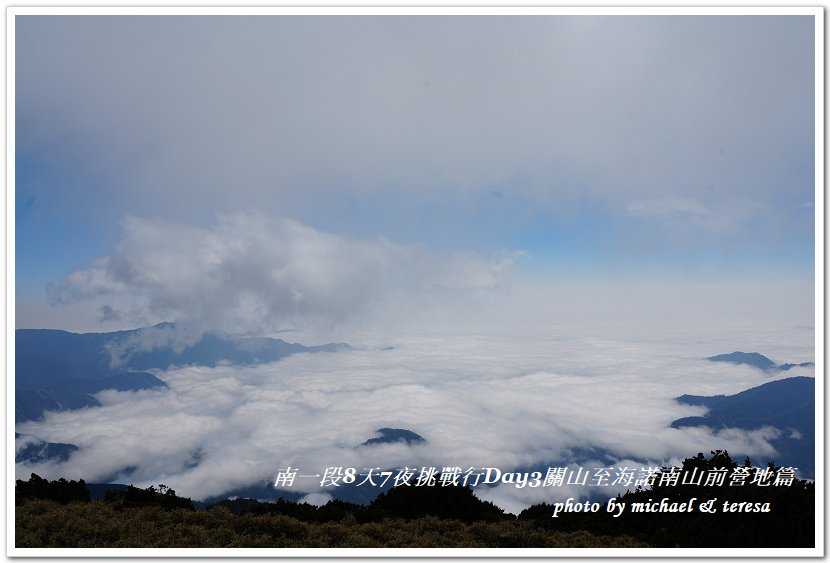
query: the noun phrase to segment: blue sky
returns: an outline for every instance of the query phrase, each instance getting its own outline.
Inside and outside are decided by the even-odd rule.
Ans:
[[[811,17],[262,17],[85,17],[25,16],[16,18],[16,270],[18,326],[51,326],[69,303],[93,312],[106,303],[123,307],[122,323],[193,313],[174,302],[177,293],[148,274],[194,255],[205,256],[182,281],[225,276],[245,292],[226,295],[229,302],[276,308],[261,318],[325,313],[304,308],[296,299],[320,290],[318,280],[334,277],[381,292],[410,275],[411,263],[419,264],[417,288],[502,289],[514,279],[541,282],[685,281],[750,283],[782,279],[810,282],[814,274],[814,43]],[[260,272],[253,248],[268,240],[293,250]],[[290,306],[245,281],[259,276],[296,298]],[[192,244],[165,255],[168,237],[196,228]],[[365,259],[379,278],[368,281],[348,266]],[[242,222],[226,217],[245,217],[262,228],[250,237]],[[291,260],[291,277],[276,276],[286,260]],[[306,260],[305,252],[318,253],[325,260]],[[210,300],[225,295],[210,286]],[[238,241],[234,251],[221,241]],[[239,263],[240,251],[253,263]]]

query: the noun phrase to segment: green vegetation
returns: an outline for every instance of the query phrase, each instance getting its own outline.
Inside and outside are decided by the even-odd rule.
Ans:
[[[18,505],[26,499],[49,499],[64,505],[74,501],[90,501],[90,493],[83,479],[76,481],[68,481],[62,478],[51,482],[33,473],[28,481],[16,480],[15,498]]]
[[[605,501],[598,512],[561,512],[553,519],[554,506],[543,503],[526,509],[517,518],[474,496],[467,487],[398,487],[385,492],[367,506],[334,500],[320,507],[283,501],[264,503],[249,499],[226,500],[200,512],[189,499],[181,498],[164,485],[143,490],[131,486],[126,490],[108,492],[104,501],[90,501],[83,481],[47,481],[33,474],[29,481],[17,481],[15,547],[485,547],[489,548],[560,547],[814,547],[815,484],[789,476],[789,483],[779,486],[752,478],[748,459],[741,468],[724,451],[717,451],[708,459],[701,454],[685,460],[680,470],[695,475],[722,475],[722,482],[684,482],[672,478],[678,468],[665,468],[655,473],[654,484],[645,490],[630,491],[614,500],[627,508],[618,519],[605,509]],[[633,508],[661,505],[695,505],[695,510],[664,512]],[[769,507],[769,512],[723,512],[724,501],[729,506]],[[708,499],[717,499],[715,513],[702,512],[696,508]],[[733,485],[733,476],[745,475],[744,484]],[[780,475],[773,464],[768,465],[768,475]]]
[[[702,453],[683,461],[681,470],[692,472],[696,469],[698,475],[726,469],[728,477],[718,486],[703,486],[695,484],[661,484],[663,472],[668,478],[669,468],[664,468],[655,475],[654,485],[648,489],[629,492],[616,498],[627,506],[627,512],[616,518],[604,508],[596,513],[561,513],[552,519],[553,505],[543,504],[528,508],[519,515],[519,520],[535,522],[546,529],[562,531],[586,530],[599,535],[627,535],[656,547],[815,547],[815,483],[793,478],[788,486],[761,485],[752,482],[751,460],[745,459],[743,472],[725,451],[714,451],[708,460]],[[658,503],[665,498],[668,505],[688,503],[695,498],[695,510],[688,512],[633,512],[634,503]],[[769,503],[769,512],[723,512],[725,501],[734,509],[742,503],[750,503],[754,509]],[[715,499],[716,513],[701,512],[698,508],[705,500]],[[737,486],[730,485],[732,473],[748,475],[744,484]],[[767,469],[775,476],[777,469],[771,462]]]
[[[152,486],[146,489],[140,489],[131,485],[124,491],[107,491],[105,498],[105,502],[111,503],[115,502],[127,508],[147,506],[160,506],[168,509],[177,508],[193,509],[192,501],[188,498],[177,497],[174,490],[169,488],[161,483],[157,489]]]
[[[468,547],[648,547],[627,537],[597,536],[588,532],[560,532],[543,530],[531,522],[506,521],[466,523],[456,520],[442,520],[436,517],[425,517],[409,520],[391,518],[378,522],[359,523],[351,514],[338,521],[320,522],[304,522],[296,518],[277,514],[234,514],[223,506],[201,511],[155,506],[124,508],[117,504],[96,501],[61,505],[52,500],[27,500],[16,509],[15,547],[294,547]]]

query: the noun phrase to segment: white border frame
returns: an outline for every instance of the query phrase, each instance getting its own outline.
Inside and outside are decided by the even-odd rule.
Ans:
[[[534,6],[535,2],[519,7],[489,6],[358,6],[206,7],[188,6],[170,7],[148,6],[119,8],[110,6],[84,7],[53,6],[49,7],[6,6],[6,246],[6,325],[6,546],[6,557],[276,557],[295,558],[322,557],[472,557],[479,558],[502,557],[695,557],[824,557],[825,454],[824,313],[824,249],[825,230],[824,217],[824,157],[824,98],[824,9],[820,7],[689,7],[644,6],[568,7]],[[816,548],[736,548],[724,549],[690,548],[669,549],[577,548],[470,549],[458,548],[423,549],[361,548],[300,549],[290,548],[165,548],[129,549],[99,548],[95,549],[17,548],[12,545],[15,527],[14,496],[14,441],[9,439],[11,429],[15,427],[13,401],[14,394],[15,268],[15,90],[15,18],[19,15],[392,15],[717,15],[792,15],[813,16],[815,24],[815,269],[815,356],[817,404],[822,404],[816,415]]]

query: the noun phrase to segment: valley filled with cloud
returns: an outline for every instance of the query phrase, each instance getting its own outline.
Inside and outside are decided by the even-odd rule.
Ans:
[[[771,375],[754,367],[705,361],[712,351],[753,346],[778,359],[812,360],[812,329],[790,327],[773,333],[748,326],[704,328],[656,326],[653,332],[638,324],[569,321],[514,327],[461,328],[381,335],[365,333],[346,351],[295,354],[276,362],[256,365],[185,366],[155,373],[168,387],[134,391],[104,391],[96,395],[102,406],[47,414],[44,421],[18,424],[18,432],[50,442],[74,444],[80,448],[65,462],[17,466],[20,478],[32,471],[45,476],[133,482],[145,486],[162,482],[195,499],[212,497],[267,480],[273,481],[279,469],[299,468],[302,474],[321,474],[327,466],[392,468],[429,466],[494,467],[507,471],[538,464],[601,466],[600,457],[606,451],[623,466],[661,465],[710,449],[725,449],[737,457],[748,455],[760,466],[777,455],[769,441],[787,430],[769,426],[753,430],[709,428],[670,428],[672,420],[706,413],[706,408],[679,404],[673,399],[681,394],[728,395],[775,379],[812,374],[812,367]],[[478,494],[514,511],[552,497],[589,494],[587,489],[524,489],[504,485]],[[426,443],[361,445],[383,427],[410,429],[426,439]],[[322,492],[318,479],[299,479],[291,490],[306,493]]]

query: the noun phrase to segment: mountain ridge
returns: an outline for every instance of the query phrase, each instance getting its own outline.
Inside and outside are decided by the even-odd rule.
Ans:
[[[808,478],[813,478],[815,468],[815,379],[811,377],[797,376],[765,383],[732,395],[701,396],[683,395],[674,399],[681,404],[704,406],[710,410],[704,415],[680,418],[671,423],[672,428],[707,426],[714,429],[731,428],[754,430],[767,426],[779,429],[780,435],[770,440],[778,455],[772,456],[778,464],[796,466]]]
[[[165,383],[148,371],[192,364],[214,367],[223,362],[239,365],[248,365],[276,361],[295,353],[329,352],[350,349],[349,344],[339,343],[308,346],[272,338],[241,337],[215,331],[202,332],[194,342],[183,344],[178,352],[173,345],[179,335],[175,323],[160,323],[151,327],[100,333],[75,333],[59,329],[16,329],[15,334],[15,410],[16,422],[39,419],[44,411],[67,410],[99,405],[94,393],[108,389],[124,391],[164,387]]]
[[[720,362],[731,363],[737,365],[747,365],[758,368],[766,372],[787,371],[796,367],[810,367],[814,366],[814,362],[803,362],[798,364],[792,363],[787,363],[779,365],[774,362],[767,357],[757,352],[746,352],[736,351],[726,354],[722,354],[705,358],[707,360],[714,362]]]

